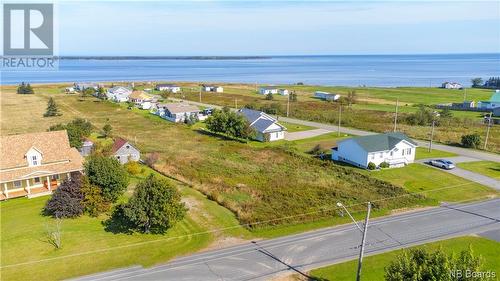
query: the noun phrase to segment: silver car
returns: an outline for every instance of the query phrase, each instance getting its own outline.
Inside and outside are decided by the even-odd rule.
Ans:
[[[456,168],[455,167],[454,163],[448,160],[442,159],[437,159],[435,160],[431,160],[429,163],[430,165],[441,168],[445,169],[450,170],[454,168]]]

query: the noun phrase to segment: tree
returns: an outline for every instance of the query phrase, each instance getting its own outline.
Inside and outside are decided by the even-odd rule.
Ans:
[[[368,169],[371,170],[375,170],[376,168],[376,164],[372,162],[369,162],[367,166]]]
[[[152,232],[157,233],[162,233],[184,218],[186,210],[183,202],[182,204],[180,194],[170,182],[165,179],[156,177],[152,173],[143,181],[138,184],[133,195],[124,208],[124,215],[132,225],[146,233]]]
[[[297,102],[297,95],[295,91],[292,91],[290,94],[290,101],[293,102]]]
[[[270,93],[266,95],[265,98],[267,100],[273,100],[274,98],[273,94],[271,93]]]
[[[32,87],[29,83],[22,82],[18,87],[17,90],[17,94],[34,94],[34,91]]]
[[[57,105],[55,101],[51,96],[48,101],[47,106],[46,113],[45,111],[44,117],[50,117],[57,116],[61,115],[58,110],[58,109]]]
[[[234,137],[247,139],[253,137],[254,133],[253,129],[249,125],[247,121],[243,116],[231,111],[222,109],[224,110],[215,110],[211,116],[206,120],[207,129],[213,132],[223,133]]]
[[[83,90],[82,89],[81,96],[83,98],[90,96],[91,96],[96,92],[94,88],[88,87]]]
[[[125,190],[128,184],[129,179],[126,171],[117,159],[95,155],[90,157],[89,157],[85,163],[85,173],[89,179],[89,182],[100,187],[102,191],[102,195],[107,202],[115,202],[118,198]]]
[[[145,160],[145,164],[150,167],[154,167],[152,166],[159,160],[160,154],[157,152],[152,152],[147,156]]]
[[[107,97],[106,93],[106,89],[103,87],[99,87],[97,91],[97,98],[104,99],[108,98]]]
[[[50,127],[49,130],[50,131],[67,130],[70,146],[77,148],[81,148],[83,142],[83,138],[89,136],[92,131],[92,124],[88,121],[81,118],[77,118],[67,124],[57,124]]]
[[[468,148],[477,148],[480,146],[481,142],[481,138],[479,134],[476,133],[472,134],[462,135],[461,140],[461,145]]]
[[[462,251],[458,257],[453,254],[448,256],[440,249],[434,252],[430,253],[424,249],[419,248],[406,251],[396,257],[385,269],[385,281],[404,281],[408,280],[417,281],[438,280],[442,281],[463,280],[485,280],[480,277],[465,276],[465,271],[474,272],[480,272],[482,261],[480,256],[478,257],[474,256],[472,249]],[[462,277],[457,278],[452,274],[462,273]]]
[[[109,124],[105,124],[102,129],[103,131],[103,136],[106,138],[110,137],[112,132],[112,126]]]
[[[350,106],[348,107],[351,107],[353,103],[354,104],[356,103],[357,99],[356,91],[354,90],[349,90],[347,94],[346,100],[348,105]]]
[[[106,201],[102,195],[102,190],[96,185],[90,183],[88,177],[84,176],[82,179],[81,191],[83,195],[82,204],[84,212],[89,215],[95,217],[102,213],[107,211],[110,207],[110,203]]]
[[[475,88],[481,87],[483,84],[483,79],[478,77],[479,78],[475,78],[471,79],[472,87]]]
[[[83,207],[82,205],[83,195],[81,191],[82,178],[81,175],[73,175],[70,179],[66,179],[55,191],[51,198],[48,200],[44,209],[44,214],[52,216],[56,218],[71,218],[79,216],[83,213]]]

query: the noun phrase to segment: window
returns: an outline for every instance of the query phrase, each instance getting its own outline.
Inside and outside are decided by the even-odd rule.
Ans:
[[[276,138],[279,138],[279,133],[276,133]]]
[[[410,148],[407,149],[407,154],[410,155],[411,155],[412,151],[411,153],[412,149]]]
[[[383,153],[384,152],[380,153],[379,158],[383,158]]]
[[[129,149],[131,147],[128,145],[127,144],[126,149]]]
[[[53,180],[58,180],[59,179],[59,175],[52,175],[51,178]]]
[[[36,183],[40,183],[40,179],[41,178],[37,177],[35,178],[34,179],[35,184]]]
[[[38,160],[36,155],[33,155],[32,158],[32,164],[33,166],[37,166],[38,164]]]
[[[393,151],[391,151],[390,154],[390,156],[393,156]]]
[[[372,160],[375,159],[375,155],[373,154],[371,154],[371,158]]]
[[[21,186],[21,181],[15,181],[14,184],[15,189],[16,188],[20,188]]]

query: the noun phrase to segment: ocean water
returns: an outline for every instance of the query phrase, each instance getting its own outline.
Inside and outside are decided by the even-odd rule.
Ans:
[[[63,82],[134,81],[188,81],[211,82],[233,82],[287,84],[300,82],[317,85],[374,86],[437,86],[446,81],[458,82],[469,87],[471,78],[478,77],[487,78],[493,76],[500,76],[500,53],[498,54],[463,54],[441,55],[380,55],[338,56],[280,56],[263,58],[247,59],[141,59],[116,60],[62,59],[58,71],[42,72],[2,72],[0,78],[1,84],[16,84],[24,81],[32,83]]]

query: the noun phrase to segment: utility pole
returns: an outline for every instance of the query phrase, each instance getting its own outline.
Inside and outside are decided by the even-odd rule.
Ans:
[[[289,117],[290,101],[290,94],[286,97],[288,97],[287,100],[287,106],[286,117]]]
[[[468,88],[464,88],[464,94],[463,101],[465,102],[466,101],[467,89]]]
[[[202,88],[200,85],[199,92],[199,101],[201,104],[202,100],[202,92],[201,94],[202,90]]]
[[[431,152],[432,148],[433,136],[434,134],[435,120],[433,120],[432,123],[431,135],[430,137],[429,150],[427,151]]]
[[[238,110],[237,101],[237,99],[235,99],[235,109]]]
[[[362,258],[363,260],[365,244],[367,231],[368,229],[368,225],[371,208],[371,204],[370,202],[366,203],[368,204],[367,214],[365,220],[363,232],[362,241],[359,257],[358,263],[357,276],[356,280],[359,281],[361,280]]]
[[[396,104],[395,116],[394,123],[394,127],[393,131],[396,132],[397,128],[398,111],[398,105],[399,99],[397,99]]]
[[[489,136],[489,133],[491,125],[492,116],[492,112],[490,112],[489,120],[488,121],[488,125],[487,129],[486,136],[484,144],[484,148],[482,149],[486,150],[488,140]]]
[[[338,125],[338,136],[340,136],[341,124],[341,105],[339,102],[339,110]]]

